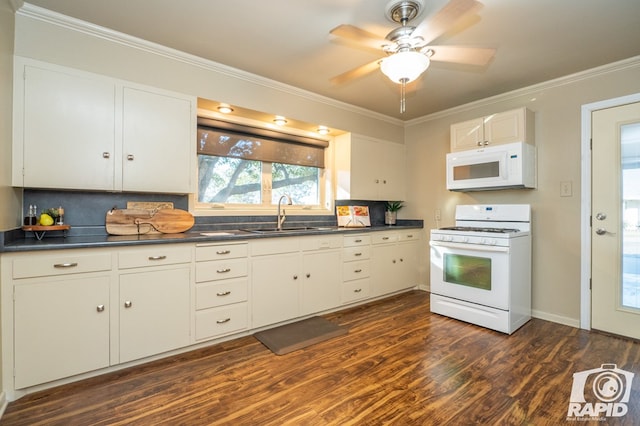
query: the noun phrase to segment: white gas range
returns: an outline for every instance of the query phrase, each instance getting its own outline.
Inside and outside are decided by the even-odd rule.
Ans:
[[[531,225],[529,205],[499,205],[461,205],[456,207],[456,226],[431,230],[430,248],[431,270],[431,311],[502,332],[511,334],[531,318]]]

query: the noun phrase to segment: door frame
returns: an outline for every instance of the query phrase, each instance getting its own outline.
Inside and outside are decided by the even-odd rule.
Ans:
[[[582,105],[581,110],[581,222],[581,253],[580,318],[580,328],[590,330],[591,325],[591,222],[590,218],[592,203],[591,173],[592,159],[591,143],[592,133],[592,113],[597,110],[620,106],[627,104],[640,102],[640,93],[634,94],[596,102]]]

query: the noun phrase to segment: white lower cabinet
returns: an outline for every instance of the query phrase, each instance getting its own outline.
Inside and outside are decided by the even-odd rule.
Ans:
[[[252,307],[252,327],[257,328],[336,307],[340,304],[340,289],[341,279],[340,258],[341,236],[320,236],[256,241],[251,243]],[[279,253],[270,255],[265,253]]]
[[[15,360],[14,365],[15,387],[19,389],[109,366],[110,323],[108,306],[110,281],[110,275],[84,276],[80,275],[33,281],[16,285],[14,296],[14,327],[15,333],[14,348]]]
[[[121,274],[119,286],[120,298],[119,336],[120,352],[119,363],[126,362],[186,346],[190,343],[190,299],[189,295],[190,281],[190,266],[179,267],[179,268]]]
[[[379,296],[414,287],[417,283],[417,255],[419,234],[415,232],[403,233],[395,231],[376,233],[372,235],[372,258],[373,296]]]

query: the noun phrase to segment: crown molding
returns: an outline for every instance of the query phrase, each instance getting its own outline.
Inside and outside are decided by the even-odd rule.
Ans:
[[[608,64],[540,83],[472,102],[454,107],[411,120],[404,122],[405,128],[470,110],[476,108],[486,106],[524,96],[532,95],[540,91],[551,89],[575,83],[584,80],[630,68],[640,67],[640,56],[636,56],[630,58]]]
[[[181,62],[268,88],[284,92],[288,94],[332,107],[355,113],[401,127],[404,125],[404,121],[312,92],[241,70],[194,55],[100,26],[27,3],[24,3],[16,13],[22,16],[42,21],[54,25],[143,51]],[[17,3],[22,0],[11,0]]]

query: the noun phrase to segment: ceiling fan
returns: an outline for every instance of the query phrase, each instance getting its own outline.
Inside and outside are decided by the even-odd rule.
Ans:
[[[416,26],[409,25],[410,21],[420,13],[424,5],[423,0],[393,0],[386,6],[386,15],[392,21],[402,25],[389,32],[385,38],[351,25],[341,25],[331,30],[329,34],[353,40],[365,46],[383,50],[387,56],[376,60],[339,75],[331,79],[332,84],[339,84],[365,75],[379,68],[390,80],[401,85],[401,94],[400,113],[405,112],[405,85],[415,80],[428,68],[431,61],[439,61],[481,66],[487,64],[495,53],[495,49],[458,46],[429,45],[430,43],[449,29],[462,18],[477,10],[482,4],[475,0],[451,0],[433,16]]]

